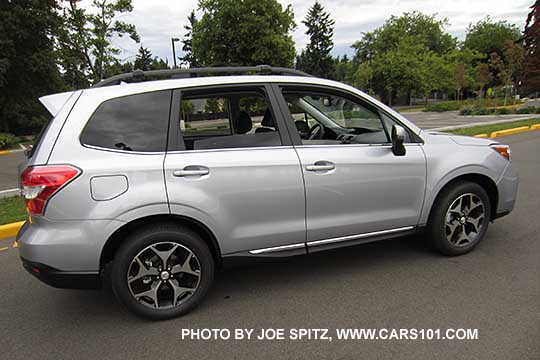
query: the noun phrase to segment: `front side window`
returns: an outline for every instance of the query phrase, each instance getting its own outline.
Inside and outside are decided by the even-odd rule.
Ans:
[[[388,132],[377,110],[367,105],[336,95],[317,92],[284,91],[284,96],[303,144],[375,144],[388,143],[390,140]]]
[[[210,95],[195,95],[190,97],[189,93],[182,95],[179,124],[184,141],[185,149],[190,150],[201,150],[227,148],[236,148],[278,146],[282,144],[274,117],[267,100],[262,92],[255,91],[253,92],[233,92],[217,93]]]
[[[146,152],[158,152],[165,151],[169,116],[169,110],[171,98],[171,90],[125,96],[106,101],[99,106],[89,120],[81,136],[81,142],[86,145],[95,146],[102,148],[127,151]]]

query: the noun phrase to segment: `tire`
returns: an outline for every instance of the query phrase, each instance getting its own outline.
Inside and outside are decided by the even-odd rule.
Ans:
[[[215,264],[213,257],[208,247],[198,234],[185,227],[172,224],[160,224],[134,232],[123,243],[115,255],[112,266],[111,275],[112,288],[117,299],[136,315],[153,320],[162,320],[177,317],[187,313],[201,303],[210,288],[214,278]]]
[[[427,240],[431,246],[444,255],[453,256],[465,254],[473,250],[485,236],[491,216],[491,206],[489,197],[483,187],[475,183],[464,181],[459,181],[447,188],[439,195],[432,208],[427,228]]]

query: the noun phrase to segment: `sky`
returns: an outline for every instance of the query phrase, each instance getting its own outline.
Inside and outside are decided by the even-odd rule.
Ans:
[[[362,37],[362,33],[372,30],[380,26],[392,15],[396,15],[417,10],[429,15],[436,14],[439,19],[448,18],[449,24],[445,29],[459,40],[463,40],[468,26],[477,22],[488,15],[495,20],[505,20],[523,29],[529,8],[534,2],[533,0],[409,0],[319,0],[335,21],[333,55],[352,55],[351,44]],[[121,59],[133,61],[140,45],[149,48],[154,55],[172,61],[171,37],[182,37],[185,32],[183,26],[187,24],[187,17],[192,9],[197,9],[198,0],[133,0],[134,12],[120,15],[119,19],[135,25],[141,38],[141,44],[137,44],[126,38],[115,38],[112,43],[122,50]],[[278,0],[283,6],[292,5],[297,27],[292,33],[298,53],[310,39],[305,34],[306,28],[301,22],[315,0]],[[91,0],[81,0],[81,6],[90,8]],[[177,56],[181,56],[181,43],[176,43]],[[202,16],[201,11],[196,11],[197,17]]]

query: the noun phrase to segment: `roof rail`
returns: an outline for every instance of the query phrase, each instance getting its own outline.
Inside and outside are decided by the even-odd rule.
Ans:
[[[283,75],[312,76],[308,74],[298,70],[280,67],[274,67],[267,65],[259,65],[255,66],[225,67],[206,67],[200,68],[178,69],[152,70],[148,71],[136,70],[132,72],[117,75],[103,80],[92,86],[93,88],[116,85],[125,80],[143,81],[147,78],[164,77],[184,78],[185,77],[196,77],[203,74],[228,73],[244,73],[253,72],[263,74],[278,74]]]

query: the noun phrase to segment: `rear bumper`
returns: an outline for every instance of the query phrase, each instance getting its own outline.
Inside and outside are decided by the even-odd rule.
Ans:
[[[101,280],[99,273],[87,272],[74,272],[62,271],[46,265],[29,261],[21,257],[23,266],[28,272],[39,280],[53,287],[68,289],[97,289],[101,288]]]
[[[77,273],[98,273],[100,269],[100,257],[105,242],[121,223],[113,220],[85,220],[55,221],[42,217],[33,217],[31,221],[27,221],[19,231],[17,236],[18,248],[20,256],[28,261],[40,264],[45,264],[50,267],[64,272]]]

